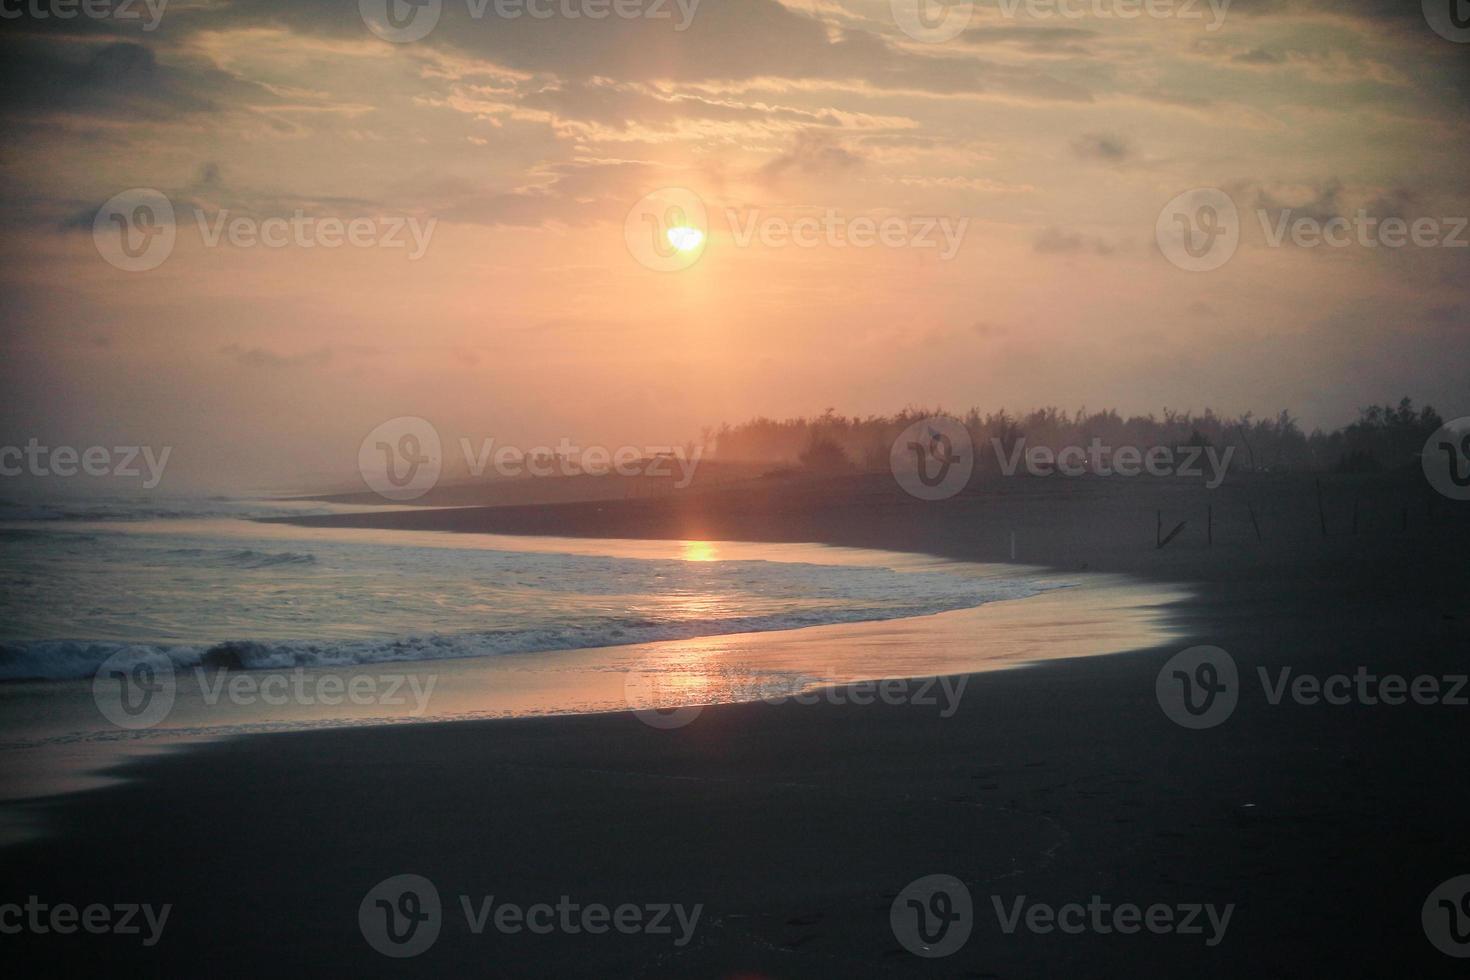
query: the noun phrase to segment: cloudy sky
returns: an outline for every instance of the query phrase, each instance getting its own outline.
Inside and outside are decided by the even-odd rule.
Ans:
[[[1470,243],[1467,156],[1470,46],[1439,35],[1412,2],[1241,0],[1154,17],[1114,0],[996,0],[916,11],[908,0],[616,0],[556,0],[547,18],[501,0],[420,0],[424,8],[339,0],[140,0],[112,18],[59,17],[55,0],[3,2],[0,285],[4,443],[173,445],[171,478],[191,485],[284,486],[308,476],[351,473],[362,436],[392,416],[425,416],[451,441],[648,443],[695,437],[701,426],[758,415],[886,412],[908,405],[1292,411],[1308,425],[1341,425],[1363,404],[1411,395],[1450,416],[1470,414]],[[1239,247],[1207,272],[1158,235],[1169,202],[1197,188],[1218,188],[1237,209]],[[116,237],[153,249],[159,228],[114,227],[104,204],[135,188],[158,194],[174,211],[165,253],[153,268],[132,268]],[[670,257],[658,235],[672,199],[704,209],[702,249]],[[1275,228],[1353,218],[1345,245],[1272,243]],[[1390,248],[1356,218],[1421,227],[1421,242]],[[356,241],[330,246],[356,220]],[[125,195],[122,220],[143,220]]]

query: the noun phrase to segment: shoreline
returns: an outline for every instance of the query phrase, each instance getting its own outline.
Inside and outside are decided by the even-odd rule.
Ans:
[[[207,657],[200,664],[174,664],[171,708],[163,720],[134,732],[99,723],[88,678],[15,680],[0,684],[0,716],[7,718],[7,738],[0,748],[0,802],[9,806],[107,783],[114,763],[140,751],[218,737],[412,723],[609,713],[804,698],[808,692],[893,679],[956,677],[1018,667],[1042,659],[1105,655],[1162,643],[1175,636],[1168,612],[1186,599],[1188,592],[1135,582],[1130,576],[1102,573],[1048,574],[1030,567],[955,564],[892,553],[763,548],[722,546],[721,553],[737,560],[764,552],[784,561],[832,561],[932,574],[940,570],[979,582],[998,579],[1004,588],[1024,584],[1021,596],[998,595],[972,606],[908,616],[836,621],[765,630],[718,632],[676,638],[472,656],[246,668]],[[387,695],[362,705],[346,701],[339,691],[350,680]],[[561,550],[557,539],[525,539],[531,550]],[[622,554],[621,542],[588,552]],[[244,685],[243,700],[220,695]],[[970,636],[984,637],[983,650],[968,646]]]
[[[696,489],[654,497],[503,505],[405,505],[379,501],[383,509],[324,515],[264,517],[255,522],[303,527],[663,541],[684,540],[808,543],[915,554],[966,561],[1041,566],[1060,572],[1094,569],[1174,582],[1208,578],[1220,565],[1209,558],[1250,556],[1289,559],[1326,549],[1349,556],[1366,538],[1412,542],[1449,526],[1458,534],[1470,530],[1464,510],[1435,495],[1417,474],[1258,474],[1233,477],[1215,491],[1189,480],[1147,477],[1111,481],[1105,478],[978,478],[966,491],[943,501],[923,502],[902,493],[886,473],[747,484],[735,489]],[[1159,522],[1184,523],[1182,533],[1165,548],[1155,548]]]

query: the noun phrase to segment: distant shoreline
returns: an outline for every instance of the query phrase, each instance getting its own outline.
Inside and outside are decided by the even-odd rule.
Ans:
[[[263,522],[305,526],[599,538],[805,542],[924,554],[961,560],[1040,565],[1059,570],[1091,569],[1123,572],[1164,581],[1207,579],[1226,564],[1303,548],[1350,548],[1349,538],[1416,536],[1457,516],[1451,502],[1437,497],[1417,473],[1365,475],[1296,474],[1233,476],[1220,488],[1208,491],[1199,481],[1164,478],[994,478],[979,480],[953,498],[928,503],[903,494],[888,474],[760,481],[645,497],[488,505],[402,506],[379,500],[384,509],[362,513],[262,518]],[[1156,547],[1157,523],[1186,522],[1180,536],[1162,549]],[[366,494],[353,499],[354,504],[378,499]]]

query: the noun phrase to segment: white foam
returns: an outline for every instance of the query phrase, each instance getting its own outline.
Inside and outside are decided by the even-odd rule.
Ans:
[[[862,621],[883,621],[970,607],[989,601],[1027,597],[1047,588],[1030,580],[990,580],[973,590],[924,602],[909,602],[889,607],[830,607],[760,616],[662,622],[605,617],[597,624],[500,630],[480,633],[410,635],[375,639],[230,641],[207,645],[48,640],[0,644],[0,681],[77,679],[91,677],[106,659],[122,652],[125,661],[166,656],[175,667],[186,668],[204,664],[248,669],[319,668],[476,657],[601,647],[709,636],[772,631]]]

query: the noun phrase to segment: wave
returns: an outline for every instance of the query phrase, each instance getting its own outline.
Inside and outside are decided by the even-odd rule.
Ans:
[[[173,557],[188,559],[202,559],[200,563],[228,567],[251,568],[264,568],[282,565],[303,565],[316,563],[316,557],[309,553],[287,552],[267,552],[250,549],[239,549],[227,550],[196,548],[170,549],[166,554]]]
[[[6,528],[0,527],[0,542],[43,541],[49,541],[54,539],[58,536],[50,530],[27,528]],[[66,540],[72,543],[84,543],[93,542],[97,540],[95,535],[81,532],[72,532],[66,535]]]
[[[253,519],[296,515],[300,516],[334,513],[334,508],[324,504],[291,500],[212,498],[150,498],[80,498],[68,500],[29,501],[0,499],[0,521],[51,524],[72,522],[113,523],[222,518]]]
[[[314,565],[317,560],[315,554],[289,551],[267,551],[248,548],[189,547],[177,547],[143,552],[144,557],[158,557],[168,562],[215,567],[254,569],[288,565]],[[68,546],[97,542],[99,533],[111,535],[116,532],[105,531],[95,534],[77,530],[54,530],[48,527],[0,527],[0,543],[20,542],[57,543]],[[125,560],[138,561],[140,552],[134,551],[124,556]],[[110,556],[95,556],[100,560],[107,560]]]
[[[211,645],[159,644],[71,640],[47,640],[0,644],[0,682],[91,678],[105,661],[116,657],[115,665],[164,657],[177,669],[200,667],[234,669],[340,668],[387,663],[471,658],[613,646],[866,621],[885,621],[971,607],[996,599],[1023,598],[1046,588],[1032,582],[1011,582],[993,596],[882,608],[831,608],[712,620],[660,622],[646,618],[605,618],[595,623],[456,634],[437,634],[330,640],[229,640]]]

